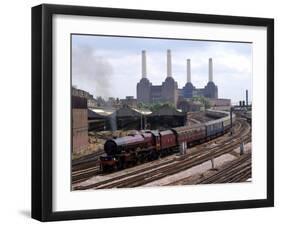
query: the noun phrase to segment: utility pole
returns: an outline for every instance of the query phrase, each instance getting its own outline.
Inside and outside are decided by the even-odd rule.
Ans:
[[[140,114],[140,130],[142,130],[142,114]]]
[[[248,108],[248,90],[246,90],[246,105]]]
[[[241,138],[240,151],[240,155],[243,155],[244,153],[244,143]]]
[[[233,107],[231,107],[230,110],[230,132],[231,136],[233,132],[233,127],[232,129],[233,125]]]
[[[215,168],[214,158],[212,156],[211,161],[211,165],[212,169],[216,169]]]

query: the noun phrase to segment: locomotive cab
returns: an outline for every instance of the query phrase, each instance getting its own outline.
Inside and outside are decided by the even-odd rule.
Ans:
[[[158,151],[162,150],[161,149],[161,144],[160,135],[158,131],[151,131],[151,133],[154,139],[152,140],[154,141],[153,146],[155,146],[155,150]]]

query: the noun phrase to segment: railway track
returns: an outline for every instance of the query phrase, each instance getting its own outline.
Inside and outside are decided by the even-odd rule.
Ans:
[[[99,151],[94,153],[83,157],[79,159],[75,160],[72,161],[72,184],[81,183],[79,182],[85,181],[93,176],[100,175],[100,170],[98,161],[100,156],[104,153],[103,149]],[[210,141],[205,143],[201,145],[201,148],[197,147],[195,152],[199,152],[203,149],[204,149],[213,142],[212,140]],[[220,137],[216,139],[218,142],[224,138]],[[237,128],[235,128],[235,130],[239,130],[241,125],[239,124]],[[201,119],[202,122],[205,119]]]
[[[198,174],[187,176],[189,177],[182,178],[178,180],[175,180],[169,183],[166,183],[165,186],[180,185],[202,184],[221,183],[225,183],[242,182],[247,181],[250,177],[251,179],[251,153],[248,153],[238,157],[238,158],[232,161],[228,162],[224,164],[218,169],[214,170],[212,169],[207,171],[202,174]]]
[[[245,154],[228,164],[213,175],[209,177],[198,182],[198,184],[202,184],[221,183],[226,183],[241,182],[245,181],[250,178],[251,178],[251,154],[249,153],[250,154]]]
[[[97,175],[99,172],[99,158],[104,152],[105,151],[101,150],[94,153],[83,157],[79,159],[75,160],[72,161],[72,184],[78,183],[86,180],[93,176]]]
[[[187,155],[165,161],[160,161],[159,164],[153,164],[145,168],[140,169],[122,174],[96,183],[83,186],[83,185],[73,188],[76,190],[83,190],[92,188],[99,189],[105,188],[126,187],[132,187],[141,186],[148,183],[162,178],[182,171],[202,163],[211,159],[230,152],[240,144],[240,138],[242,133],[244,138],[244,142],[248,142],[251,138],[250,133],[250,128],[248,124],[243,120],[237,120],[236,132],[233,136],[228,139],[223,139],[214,147],[203,146],[196,151],[192,152]]]

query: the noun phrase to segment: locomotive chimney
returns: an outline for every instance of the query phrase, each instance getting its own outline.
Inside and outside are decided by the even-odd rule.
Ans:
[[[171,55],[171,51],[169,48],[167,51],[167,77],[172,77],[172,70]]]
[[[142,50],[142,78],[146,78],[147,77],[146,62],[146,51],[144,50]]]
[[[191,83],[191,70],[190,63],[190,59],[187,59],[187,83]]]
[[[212,58],[209,58],[209,82],[213,82],[213,65]]]

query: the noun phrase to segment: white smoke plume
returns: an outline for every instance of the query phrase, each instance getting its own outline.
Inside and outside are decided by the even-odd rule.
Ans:
[[[84,45],[78,47],[76,46],[72,48],[72,85],[75,85],[79,84],[78,88],[89,92],[94,95],[94,97],[100,96],[108,98],[111,94],[110,90],[110,86],[111,78],[113,73],[113,69],[111,65],[108,60],[103,57],[96,54],[95,49],[91,46]]]

